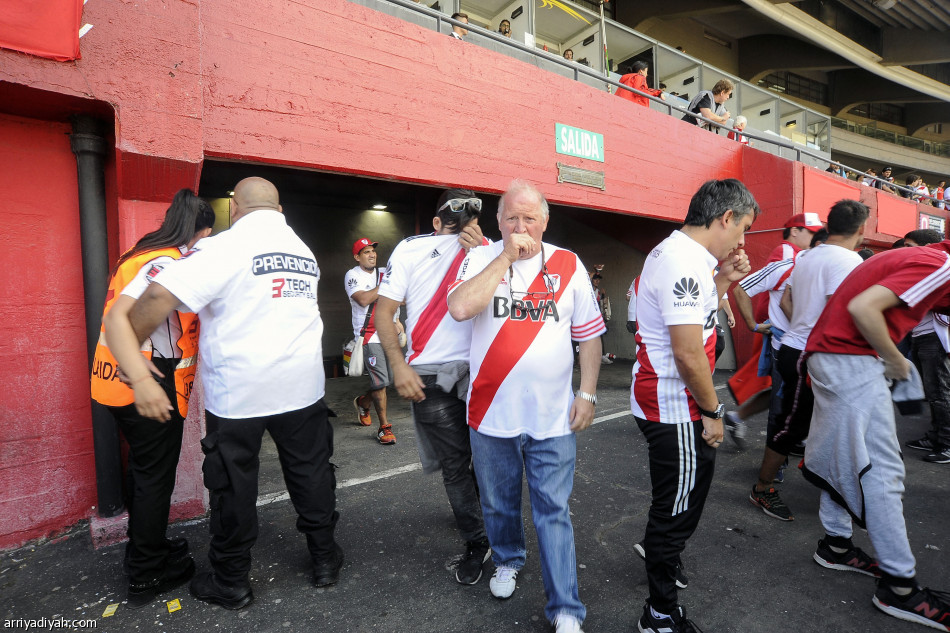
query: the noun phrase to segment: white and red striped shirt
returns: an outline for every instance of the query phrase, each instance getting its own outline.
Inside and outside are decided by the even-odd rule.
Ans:
[[[769,263],[761,269],[750,274],[739,282],[739,286],[745,291],[750,298],[764,292],[768,292],[768,314],[769,320],[774,327],[784,333],[789,330],[789,321],[780,307],[780,303],[790,276],[794,268],[796,257]],[[776,351],[781,345],[779,336],[772,336],[771,344]]]
[[[471,337],[471,323],[458,323],[447,312],[447,289],[455,280],[465,252],[458,242],[458,235],[440,235],[430,234],[411,237],[400,242],[393,251],[379,289],[379,295],[399,302],[406,301],[408,348],[406,359],[410,365],[441,364],[461,360],[468,360]]]
[[[950,240],[927,246],[897,249],[877,254],[855,268],[838,287],[820,315],[806,343],[805,352],[859,355],[878,355],[876,351],[857,328],[848,311],[849,301],[871,286],[879,285],[894,292],[902,301],[899,306],[886,310],[884,314],[890,338],[896,344],[922,320],[929,310],[946,314],[950,313]]]
[[[646,259],[637,290],[637,359],[633,369],[633,383],[631,389],[631,409],[635,417],[654,422],[677,424],[700,419],[699,409],[676,368],[668,327],[676,325],[701,325],[705,350],[709,359],[711,374],[715,364],[715,329],[719,298],[712,272],[719,262],[707,249],[678,229],[655,248]]]
[[[600,337],[606,330],[586,268],[573,252],[543,242],[542,252],[532,258],[515,262],[499,283],[487,308],[474,317],[470,361],[471,382],[468,399],[468,424],[479,432],[493,437],[514,437],[524,433],[537,440],[571,434],[569,416],[573,400],[572,376],[574,359],[571,340],[585,341]],[[498,243],[470,252],[458,276],[459,283],[476,276],[503,251],[504,243]]]

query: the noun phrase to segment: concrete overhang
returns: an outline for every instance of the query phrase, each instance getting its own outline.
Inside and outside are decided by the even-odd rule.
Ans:
[[[788,3],[776,4],[768,0],[741,0],[745,5],[791,30],[801,37],[880,77],[914,90],[938,100],[950,102],[950,86],[942,83],[901,66],[890,66],[885,64],[883,57],[859,45],[847,37]]]

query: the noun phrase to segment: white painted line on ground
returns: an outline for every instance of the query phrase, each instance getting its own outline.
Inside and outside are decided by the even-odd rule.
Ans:
[[[366,477],[345,480],[338,485],[338,488],[343,488],[360,485],[381,479],[392,477],[401,474],[422,469],[421,463],[416,462],[400,467],[391,469],[370,475]]]
[[[365,477],[345,480],[337,484],[338,489],[364,484],[381,479],[385,479],[398,475],[422,469],[421,463],[416,462],[407,465],[379,472]],[[256,504],[258,507],[289,499],[289,494],[285,491],[278,493],[270,493],[259,496]]]
[[[421,463],[417,462],[407,465],[382,471],[365,477],[344,480],[337,485],[337,489],[361,485],[382,479],[390,478],[398,475],[421,470]],[[260,507],[289,499],[289,493],[285,492],[263,494],[259,496],[256,505]],[[622,411],[594,418],[592,425],[623,417],[633,415],[628,411]]]
[[[593,420],[592,424],[599,424],[599,423],[627,416],[631,416],[632,418],[632,413],[629,411],[621,411],[615,413],[597,417]]]

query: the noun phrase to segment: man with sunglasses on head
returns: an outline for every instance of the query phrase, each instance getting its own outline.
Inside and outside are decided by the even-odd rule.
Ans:
[[[589,427],[593,420],[602,349],[600,337],[606,330],[586,268],[575,253],[541,242],[548,220],[548,205],[542,193],[532,185],[516,179],[501,197],[497,217],[503,241],[469,252],[448,295],[449,312],[457,321],[472,321],[471,374],[468,401],[468,424],[485,522],[496,568],[489,586],[494,597],[504,599],[513,595],[518,574],[525,564],[525,544],[521,497],[523,472],[526,477],[539,544],[543,582],[548,600],[544,613],[560,633],[578,633],[587,610],[579,598],[573,533],[568,502],[572,490],[576,453],[576,433]],[[580,387],[576,399],[572,387],[573,354],[571,340],[580,341]]]
[[[433,223],[434,233],[407,238],[398,244],[392,254],[378,291],[377,312],[378,334],[392,371],[393,383],[400,394],[410,400],[423,470],[427,473],[442,471],[443,482],[466,549],[456,572],[456,580],[462,584],[476,584],[481,577],[483,565],[490,555],[473,471],[464,400],[468,386],[468,360],[471,337],[471,324],[457,322],[447,314],[446,294],[468,250],[488,243],[477,224],[482,202],[472,191],[449,188],[439,198]],[[393,319],[403,301],[407,309],[408,349],[404,357]]]

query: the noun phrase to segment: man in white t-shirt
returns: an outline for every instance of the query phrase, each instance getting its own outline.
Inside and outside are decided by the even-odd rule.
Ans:
[[[706,182],[691,199],[684,226],[658,245],[646,258],[637,289],[637,359],[632,372],[631,409],[648,443],[652,492],[652,500],[643,546],[650,593],[637,627],[644,633],[683,633],[695,630],[678,603],[676,580],[685,543],[697,526],[713,478],[716,450],[722,443],[724,406],[720,403],[713,381],[716,317],[720,300],[731,284],[748,274],[750,267],[743,248],[745,235],[760,210],[755,200],[741,182],[733,179]]]
[[[396,440],[387,416],[387,399],[386,388],[392,384],[392,374],[378,336],[375,315],[379,285],[385,274],[376,267],[378,242],[374,242],[365,237],[356,241],[352,247],[352,253],[357,265],[346,273],[344,283],[351,305],[353,335],[361,339],[366,370],[369,374],[371,386],[366,393],[356,397],[353,401],[360,425],[368,427],[372,424],[369,407],[371,401],[377,413],[379,427],[376,436],[381,445],[394,445]],[[396,312],[392,317],[398,334],[403,329]]]
[[[489,585],[495,598],[509,598],[516,588],[516,577],[526,562],[521,492],[526,477],[538,537],[543,581],[548,600],[544,613],[560,633],[578,632],[587,610],[579,599],[573,534],[568,501],[572,489],[576,451],[576,433],[592,424],[601,356],[600,337],[606,330],[586,269],[576,254],[540,241],[548,223],[548,205],[542,193],[532,185],[516,179],[508,188],[499,201],[498,223],[504,241],[472,250],[463,262],[456,283],[449,289],[449,313],[458,321],[472,320],[471,377],[468,399],[468,423],[485,524],[497,568]],[[572,386],[573,360],[571,340],[580,341],[580,389],[575,400]]]
[[[794,516],[774,486],[777,474],[795,447],[807,438],[812,413],[813,397],[807,378],[805,362],[800,356],[811,330],[829,298],[844,279],[863,260],[854,250],[863,240],[868,211],[864,204],[853,200],[841,200],[831,207],[828,217],[828,234],[824,242],[798,255],[795,266],[782,293],[779,310],[785,320],[785,331],[775,356],[774,367],[781,378],[782,389],[779,413],[773,417],[771,412],[766,438],[766,445],[757,481],[750,492],[750,501],[762,509],[766,515],[783,520],[793,520]]]
[[[313,568],[313,581],[319,587],[337,583],[344,555],[333,536],[337,519],[332,464],[332,432],[324,399],[325,380],[321,340],[323,325],[317,302],[318,265],[311,251],[286,223],[274,184],[260,178],[246,178],[236,185],[230,203],[231,229],[201,241],[189,255],[168,265],[155,278],[130,313],[130,320],[140,341],[174,309],[183,304],[202,319],[199,342],[202,360],[201,372],[207,432],[202,441],[204,482],[210,493],[211,535],[209,554],[212,570],[194,577],[190,590],[196,598],[235,610],[247,606],[254,599],[249,580],[251,549],[258,535],[257,500],[259,460],[262,434],[268,430],[277,447],[286,485],[298,516],[297,529],[305,534]]]
[[[410,401],[420,457],[425,474],[442,471],[443,483],[460,533],[467,546],[455,572],[458,583],[472,585],[480,580],[483,565],[492,552],[485,531],[472,464],[465,403],[468,386],[468,364],[471,341],[471,323],[458,323],[448,313],[446,298],[449,285],[453,283],[468,250],[488,243],[477,224],[483,202],[470,190],[448,189],[440,196],[433,222],[434,233],[407,238],[397,245],[391,256],[380,288],[377,312],[380,318],[379,336],[389,361],[397,391]],[[388,325],[403,301],[406,305],[409,336],[408,351],[404,354],[398,340],[396,329]]]

